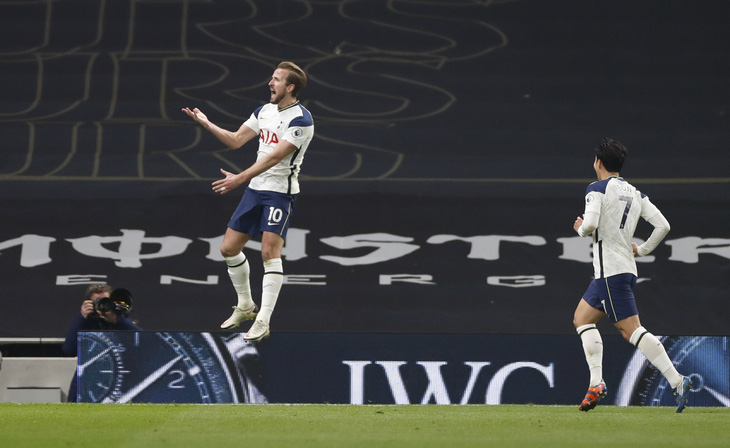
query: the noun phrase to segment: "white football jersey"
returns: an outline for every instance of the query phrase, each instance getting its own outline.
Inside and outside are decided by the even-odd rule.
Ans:
[[[300,193],[298,177],[306,150],[314,135],[313,119],[309,111],[297,102],[279,111],[278,105],[269,103],[256,109],[244,124],[259,134],[259,146],[256,160],[271,152],[280,140],[286,140],[298,148],[284,158],[281,162],[255,177],[249,182],[249,187],[255,190],[270,191],[294,195]]]
[[[640,217],[647,220],[660,213],[657,207],[652,204],[647,196],[643,194],[621,177],[611,177],[606,180],[595,182],[587,187],[585,199],[585,213],[599,213],[598,227],[593,231],[593,261],[595,278],[603,278],[619,274],[628,273],[638,275],[631,242]]]

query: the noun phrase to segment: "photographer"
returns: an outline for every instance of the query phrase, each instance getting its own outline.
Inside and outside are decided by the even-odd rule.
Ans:
[[[132,297],[130,292],[125,289],[119,289],[113,290],[108,284],[92,284],[87,288],[80,312],[73,322],[68,332],[62,348],[63,353],[68,356],[77,356],[77,331],[114,330],[120,330],[141,331],[142,329],[132,320],[128,316],[132,306]],[[68,402],[77,402],[77,377],[75,373],[69,389]]]

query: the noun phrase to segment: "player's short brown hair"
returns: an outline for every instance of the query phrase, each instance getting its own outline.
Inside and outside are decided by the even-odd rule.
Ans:
[[[307,82],[307,76],[305,72],[299,66],[292,62],[284,61],[279,64],[277,68],[281,69],[285,69],[289,71],[289,73],[286,79],[287,84],[292,84],[295,86],[292,92],[292,96],[296,97],[301,89],[306,86]]]

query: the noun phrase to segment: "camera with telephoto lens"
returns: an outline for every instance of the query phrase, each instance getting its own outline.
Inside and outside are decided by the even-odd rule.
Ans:
[[[93,302],[94,310],[103,313],[112,311],[118,314],[125,315],[132,309],[132,295],[128,290],[121,288],[112,291],[109,297],[104,297],[104,296],[96,298]]]
[[[93,302],[95,312],[96,311],[104,313],[104,312],[115,311],[115,305],[111,298],[103,296],[96,298]]]

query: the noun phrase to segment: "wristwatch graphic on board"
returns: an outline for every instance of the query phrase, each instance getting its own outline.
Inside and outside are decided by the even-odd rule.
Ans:
[[[693,383],[689,397],[688,406],[719,406],[730,407],[730,353],[729,349],[730,337],[691,336],[672,336],[659,338],[680,374],[690,377]],[[676,406],[676,400],[673,394],[673,390],[661,373],[646,361],[640,351],[636,350],[626,369],[619,388],[616,404],[621,406],[636,405],[663,406]]]
[[[148,402],[187,403],[259,403],[267,401],[254,382],[258,379],[259,356],[254,344],[244,341],[242,333],[158,332],[134,332],[128,331],[100,332],[79,332],[78,388],[79,402],[108,403]]]

